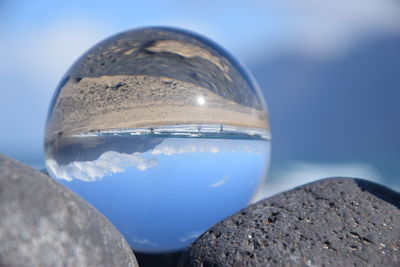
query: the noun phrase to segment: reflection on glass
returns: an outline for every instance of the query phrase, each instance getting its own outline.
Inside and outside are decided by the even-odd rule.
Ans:
[[[220,220],[238,210],[245,207],[258,187],[265,172],[270,149],[269,142],[261,140],[192,138],[168,138],[125,136],[91,137],[82,137],[68,138],[61,147],[54,147],[48,150],[47,166],[52,176],[56,177],[64,184],[79,194],[95,206],[108,217],[112,218],[113,222],[136,250],[150,252],[179,250],[186,247],[208,228]],[[137,137],[140,139],[140,149],[135,145]]]
[[[53,177],[85,198],[108,217],[124,235],[135,251],[159,253],[183,249],[204,231],[218,221],[246,206],[264,178],[269,163],[270,129],[266,107],[260,92],[250,76],[236,60],[216,44],[200,36],[180,30],[163,28],[145,28],[117,34],[101,42],[89,50],[68,70],[57,89],[51,103],[46,128],[45,147],[47,168]]]

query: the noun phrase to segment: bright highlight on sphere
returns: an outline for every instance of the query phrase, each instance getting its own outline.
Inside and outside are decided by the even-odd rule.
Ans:
[[[197,102],[199,105],[203,105],[207,102],[206,101],[204,96],[198,96],[197,98]]]

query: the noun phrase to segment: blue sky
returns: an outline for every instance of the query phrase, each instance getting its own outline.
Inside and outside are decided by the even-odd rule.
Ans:
[[[0,79],[2,86],[0,93],[0,120],[2,124],[0,134],[0,152],[16,158],[38,168],[44,167],[42,147],[43,131],[48,106],[55,87],[70,65],[85,51],[99,41],[117,32],[138,27],[156,25],[180,27],[200,33],[220,44],[249,66],[275,59],[282,55],[296,54],[322,61],[336,60],[344,56],[366,40],[382,35],[398,36],[400,32],[400,2],[396,0],[340,0],[329,2],[321,0],[219,1],[106,1],[15,1],[7,0],[0,3]]]
[[[130,154],[113,151],[104,151],[102,147],[97,148],[102,154],[98,159],[91,161],[74,161],[59,167],[54,160],[50,159],[48,165],[64,185],[78,193],[106,215],[124,235],[127,240],[135,250],[156,252],[182,249],[212,225],[226,216],[241,209],[248,204],[257,188],[263,178],[266,165],[270,158],[270,143],[265,141],[247,140],[230,140],[195,138],[167,138],[152,149],[142,153],[136,152]],[[122,140],[127,146],[131,144],[129,137]]]

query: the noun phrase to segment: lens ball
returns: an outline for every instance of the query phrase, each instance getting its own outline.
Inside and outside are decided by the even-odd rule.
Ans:
[[[104,214],[121,232],[135,251],[151,253],[162,253],[182,250],[213,224],[247,206],[265,178],[270,159],[270,128],[266,106],[262,95],[253,79],[231,55],[219,46],[203,37],[186,31],[167,28],[143,28],[117,34],[99,43],[88,51],[68,70],[57,89],[50,106],[44,143],[47,169],[52,177],[84,198]]]

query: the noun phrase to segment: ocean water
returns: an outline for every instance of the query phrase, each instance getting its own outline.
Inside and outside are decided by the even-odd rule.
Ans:
[[[61,137],[46,145],[46,165],[50,175],[88,201],[106,216],[124,236],[135,251],[151,253],[159,253],[177,251],[185,248],[207,229],[219,221],[247,206],[264,182],[270,159],[270,143],[267,139],[238,133],[226,135],[210,136],[181,135],[167,134],[162,135],[137,133],[112,133]]]

